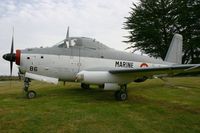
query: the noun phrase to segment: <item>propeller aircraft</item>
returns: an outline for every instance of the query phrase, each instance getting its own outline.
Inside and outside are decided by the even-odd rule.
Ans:
[[[19,69],[20,74],[24,75],[24,85],[23,90],[27,93],[27,98],[31,99],[36,97],[36,92],[29,89],[31,79],[52,83],[56,84],[60,81],[67,82],[65,81],[74,82],[80,82],[82,88],[86,89],[90,88],[90,85],[97,85],[104,90],[115,90],[115,99],[122,101],[126,100],[128,96],[127,91],[127,84],[134,82],[143,82],[148,79],[155,77],[163,77],[174,76],[181,73],[195,72],[200,70],[200,64],[181,64],[182,60],[182,45],[183,37],[179,34],[175,34],[169,47],[165,60],[157,59],[146,56],[139,55],[131,53],[124,52],[113,49],[93,39],[85,37],[69,37],[69,26],[68,28],[66,38],[62,41],[51,47],[45,48],[29,48],[22,50],[17,49],[15,54],[13,51],[14,47],[14,37],[12,36],[11,50],[10,53],[2,55],[4,59],[10,62],[10,74],[12,75],[13,62],[15,62]]]

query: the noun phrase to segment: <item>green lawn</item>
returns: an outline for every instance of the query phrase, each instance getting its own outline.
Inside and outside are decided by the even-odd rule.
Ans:
[[[200,78],[172,78],[164,82],[158,79],[149,80],[143,83],[134,83],[129,85],[128,88],[129,97],[127,101],[123,102],[115,101],[112,91],[102,91],[97,89],[87,90],[81,89],[79,84],[75,83],[67,83],[64,87],[61,82],[59,85],[53,85],[35,81],[31,81],[31,88],[36,91],[38,95],[36,99],[29,100],[24,97],[22,91],[23,81],[12,81],[11,86],[9,81],[4,81],[0,82],[0,133],[5,133],[9,132],[13,133],[17,132],[30,133],[36,133],[40,132],[47,133],[56,133],[54,132],[63,133],[73,132],[100,133],[130,133],[134,132],[142,133],[140,132],[155,133],[159,132],[190,133],[200,133]]]

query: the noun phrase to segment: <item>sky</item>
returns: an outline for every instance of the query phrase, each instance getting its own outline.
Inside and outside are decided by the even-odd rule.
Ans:
[[[9,75],[9,62],[2,59],[2,55],[10,52],[11,43],[12,35],[12,27],[14,27],[14,49],[21,49],[39,47],[49,47],[62,40],[65,38],[68,25],[70,28],[70,36],[81,36],[93,38],[112,48],[119,50],[123,50],[129,46],[128,44],[121,42],[127,40],[124,36],[128,35],[128,31],[123,29],[123,23],[127,20],[123,17],[129,16],[129,12],[131,11],[132,3],[137,3],[138,0],[1,0],[0,5],[0,75]],[[13,68],[13,74],[17,75],[18,70],[16,65],[14,63]]]

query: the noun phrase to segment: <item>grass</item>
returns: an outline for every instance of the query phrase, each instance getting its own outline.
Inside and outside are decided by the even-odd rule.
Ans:
[[[139,133],[143,132],[154,133],[170,132],[175,133],[200,133],[200,78],[172,78],[164,82],[159,79],[148,80],[143,83],[133,83],[128,86],[129,99],[124,102],[114,101],[113,92],[109,91],[102,91],[97,89],[87,90],[81,89],[79,84],[75,83],[68,83],[64,87],[61,82],[58,86],[35,81],[31,81],[31,86],[38,94],[38,98],[29,100],[25,98],[22,92],[23,81],[12,81],[11,86],[9,81],[4,81],[0,82],[0,133],[13,133],[17,132],[30,133],[46,132],[51,133],[69,133],[73,132],[102,133],[106,132],[113,133],[130,133],[134,132]]]

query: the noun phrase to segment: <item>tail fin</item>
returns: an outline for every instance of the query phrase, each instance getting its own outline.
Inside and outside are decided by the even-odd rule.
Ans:
[[[182,35],[178,34],[175,34],[172,40],[168,50],[167,54],[165,58],[165,61],[168,62],[179,64],[182,64],[182,53],[183,39]]]

